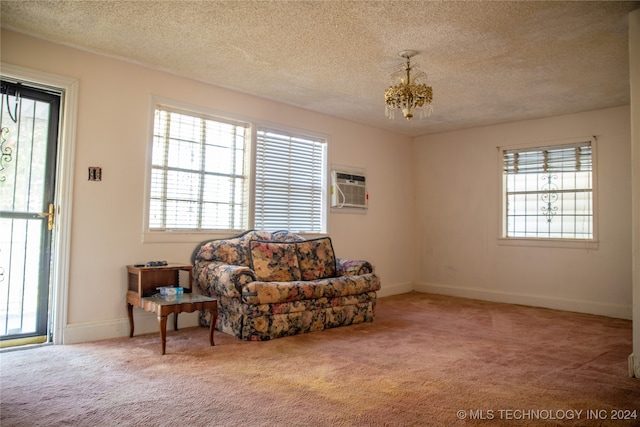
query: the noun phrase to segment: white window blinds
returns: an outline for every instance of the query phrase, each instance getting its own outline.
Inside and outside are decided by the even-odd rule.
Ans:
[[[584,142],[582,143],[572,144],[555,147],[541,148],[525,150],[504,150],[504,167],[505,173],[542,173],[591,171],[592,165],[592,151],[590,142]]]
[[[290,134],[286,132],[260,129],[257,131],[256,152],[256,171],[254,224],[256,229],[273,230],[285,229],[296,232],[324,232],[325,199],[324,184],[326,157],[326,141],[322,139]]]
[[[159,106],[155,110],[149,213],[149,229],[156,231],[183,230],[241,230],[247,227],[247,205],[248,183],[245,171],[245,151],[248,124],[222,121],[207,116],[178,111]]]

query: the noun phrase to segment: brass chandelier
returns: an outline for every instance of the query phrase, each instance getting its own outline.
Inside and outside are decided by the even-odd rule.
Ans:
[[[406,66],[402,69],[392,74],[391,79],[391,86],[385,92],[386,116],[391,119],[394,119],[396,110],[401,110],[405,118],[409,121],[413,118],[415,112],[417,112],[420,119],[430,115],[432,111],[432,88],[427,85],[427,74],[410,65],[410,59],[418,53],[417,51],[409,50],[399,52],[400,57],[406,58]],[[412,77],[411,73],[412,69],[414,72]]]

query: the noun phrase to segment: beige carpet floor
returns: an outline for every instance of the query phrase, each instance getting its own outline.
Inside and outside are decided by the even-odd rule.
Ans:
[[[152,334],[65,346],[50,346],[0,353],[0,426],[451,426],[640,426],[640,380],[628,378],[627,358],[632,351],[631,322],[618,319],[427,294],[411,293],[379,299],[375,322],[263,342],[244,342],[215,331],[216,347],[209,347],[206,328],[190,328],[168,332],[167,354],[161,357],[158,334]]]

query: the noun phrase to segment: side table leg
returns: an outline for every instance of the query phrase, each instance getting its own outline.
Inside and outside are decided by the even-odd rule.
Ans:
[[[133,305],[129,303],[127,303],[127,309],[129,322],[130,330],[130,337],[133,337],[134,331],[133,309]]]
[[[211,309],[213,310],[209,310],[211,315],[210,322],[209,340],[211,346],[214,346],[214,332],[216,321],[218,316],[218,312],[217,309]]]
[[[178,313],[174,313],[174,331],[178,331]]]
[[[162,316],[158,315],[158,321],[160,332],[162,351],[162,355],[166,354],[165,353],[166,347],[166,330],[167,316]]]

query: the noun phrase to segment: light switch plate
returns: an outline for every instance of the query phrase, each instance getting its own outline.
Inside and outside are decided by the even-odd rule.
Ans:
[[[89,167],[88,170],[88,180],[91,181],[101,181],[102,175],[102,168],[100,167]]]

